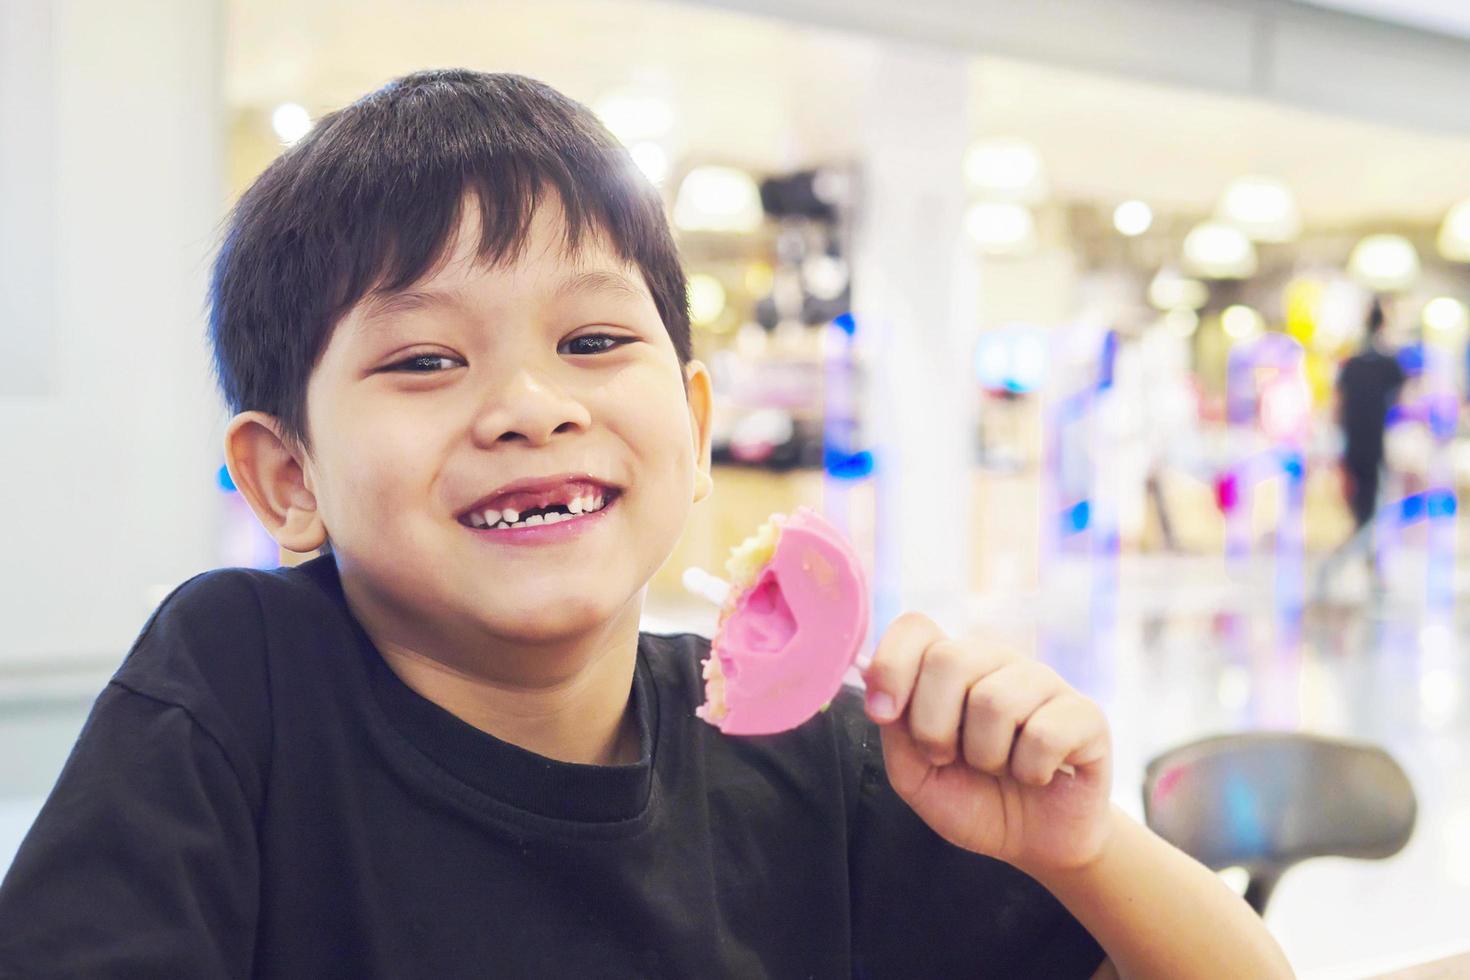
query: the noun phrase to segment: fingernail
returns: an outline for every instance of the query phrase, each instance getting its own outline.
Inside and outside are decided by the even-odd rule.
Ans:
[[[876,718],[887,720],[893,717],[895,713],[895,702],[892,696],[884,692],[871,692],[867,699],[867,706],[870,714]]]

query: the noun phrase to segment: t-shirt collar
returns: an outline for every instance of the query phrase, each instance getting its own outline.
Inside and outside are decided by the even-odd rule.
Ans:
[[[542,756],[477,729],[408,687],[388,666],[364,629],[346,607],[332,557],[326,555],[309,563],[328,562],[332,569],[311,569],[321,577],[331,576],[331,590],[342,602],[358,638],[374,696],[389,724],[431,762],[468,786],[504,804],[548,818],[584,822],[625,821],[641,814],[649,802],[658,725],[657,693],[643,646],[648,640],[641,635],[630,696],[639,732],[640,755],[637,763],[609,766],[570,763]]]

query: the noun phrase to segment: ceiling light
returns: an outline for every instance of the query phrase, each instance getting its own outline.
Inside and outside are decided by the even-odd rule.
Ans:
[[[697,273],[690,276],[687,284],[688,306],[691,323],[701,326],[707,326],[717,321],[726,309],[726,292],[720,280],[711,275],[703,273]]]
[[[1430,300],[1425,306],[1422,312],[1422,321],[1426,329],[1434,333],[1450,336],[1462,333],[1470,323],[1470,312],[1463,303],[1453,297],[1441,296]]]
[[[970,148],[964,159],[965,173],[974,189],[989,198],[1022,203],[1037,203],[1046,197],[1046,183],[1040,155],[1031,144],[1019,139],[998,138],[979,141]]]
[[[674,111],[668,100],[656,95],[629,90],[608,93],[595,103],[594,111],[611,133],[626,145],[647,140],[656,140],[665,136],[672,130],[674,123]]]
[[[821,252],[810,256],[802,262],[801,277],[807,291],[818,300],[827,301],[836,300],[847,287],[849,275],[847,265],[839,258]]]
[[[985,252],[992,255],[1018,255],[1030,251],[1036,244],[1035,220],[1028,208],[1018,204],[1001,202],[982,202],[972,206],[966,214],[965,227],[972,240]]]
[[[1189,337],[1195,333],[1199,322],[1198,314],[1192,309],[1184,308],[1167,311],[1163,319],[1164,325],[1169,332],[1181,337]]]
[[[1301,219],[1294,195],[1288,185],[1280,179],[1262,176],[1243,176],[1231,182],[1221,199],[1217,215],[1221,220],[1233,225],[1255,241],[1270,242],[1285,242],[1294,238],[1301,232]]]
[[[311,129],[312,121],[308,112],[304,107],[296,103],[283,103],[274,110],[271,117],[272,127],[278,138],[286,146],[292,145],[304,136]]]
[[[1245,305],[1233,305],[1226,308],[1221,315],[1221,324],[1226,335],[1236,342],[1246,341],[1260,335],[1264,330],[1264,323],[1260,314],[1254,309]]]
[[[774,273],[772,267],[764,261],[754,261],[745,268],[743,283],[746,292],[757,296],[764,296],[772,290],[774,279]]]
[[[735,168],[719,166],[700,166],[690,171],[681,183],[674,206],[674,222],[680,229],[691,231],[750,232],[760,227],[763,217],[758,188],[749,174]]]
[[[656,185],[662,184],[669,172],[669,163],[667,154],[661,145],[650,140],[635,142],[628,150],[634,163],[650,182]]]
[[[817,171],[812,178],[812,193],[818,200],[835,208],[851,204],[854,190],[853,181],[849,173],[833,168],[824,168]]]
[[[1143,234],[1151,227],[1153,220],[1153,212],[1148,204],[1140,200],[1129,200],[1118,205],[1113,214],[1113,223],[1116,230],[1124,236],[1131,237]]]
[[[1197,275],[1209,279],[1237,279],[1248,278],[1257,272],[1257,259],[1254,247],[1249,238],[1237,228],[1217,222],[1205,222],[1192,229],[1187,235],[1183,244],[1184,265]]]
[[[1437,244],[1440,254],[1446,259],[1459,262],[1470,262],[1470,199],[1454,205],[1448,212],[1440,228]]]
[[[1196,311],[1206,305],[1209,295],[1208,286],[1199,280],[1185,277],[1172,268],[1164,267],[1155,275],[1148,288],[1148,302],[1157,309],[1165,311],[1183,308]]]
[[[1420,260],[1414,247],[1404,236],[1378,233],[1361,239],[1353,249],[1349,259],[1349,271],[1360,284],[1369,289],[1381,291],[1398,291],[1408,288],[1418,279],[1420,272]]]

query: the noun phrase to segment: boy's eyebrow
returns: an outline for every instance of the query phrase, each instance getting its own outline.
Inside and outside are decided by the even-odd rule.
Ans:
[[[461,292],[455,289],[441,290],[408,290],[388,295],[380,295],[367,301],[358,322],[358,328],[366,328],[396,313],[436,306],[467,306],[468,302]],[[591,270],[568,277],[556,288],[554,295],[559,300],[576,295],[601,292],[621,293],[636,298],[643,298],[647,293],[622,273],[602,270]]]
[[[465,297],[457,290],[408,290],[387,295],[379,295],[367,301],[358,322],[359,328],[365,328],[396,313],[436,306],[465,306]]]
[[[614,272],[598,270],[592,270],[572,276],[563,281],[556,291],[557,298],[565,298],[577,294],[600,292],[624,293],[639,298],[645,296],[645,290],[641,289],[624,275]]]

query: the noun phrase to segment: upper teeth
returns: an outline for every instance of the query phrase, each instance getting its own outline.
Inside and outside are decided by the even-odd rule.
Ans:
[[[502,511],[489,509],[478,515],[472,515],[471,522],[473,527],[503,529],[517,527],[524,527],[555,523],[571,519],[575,516],[596,512],[605,506],[605,495],[599,492],[575,497],[563,504],[569,514],[551,513],[532,515],[522,520],[518,511],[507,509]]]

